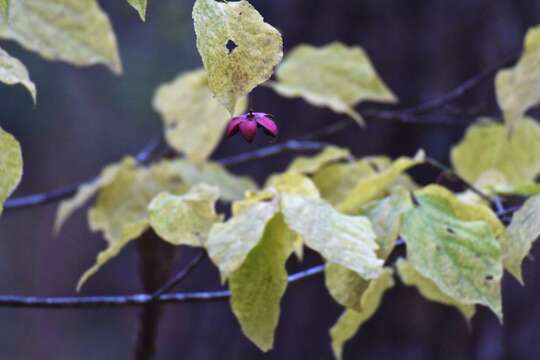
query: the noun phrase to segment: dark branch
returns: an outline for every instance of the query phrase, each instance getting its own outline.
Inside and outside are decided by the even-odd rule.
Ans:
[[[138,294],[123,296],[99,296],[77,297],[30,297],[11,295],[4,295],[0,296],[0,307],[18,307],[31,308],[54,309],[91,308],[125,307],[128,306],[140,306],[155,302],[164,303],[193,303],[223,301],[230,297],[230,290],[222,290],[218,291],[163,294],[156,298],[151,294]],[[319,265],[297,273],[291,274],[288,278],[289,284],[312,278],[324,271],[324,265]]]

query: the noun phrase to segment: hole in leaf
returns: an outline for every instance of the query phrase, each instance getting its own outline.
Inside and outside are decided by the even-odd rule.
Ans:
[[[455,232],[452,228],[448,227],[446,227],[446,230],[449,234],[454,235],[455,233]]]
[[[491,275],[486,275],[485,278],[486,281],[489,282],[493,280],[495,278]]]
[[[226,47],[228,51],[229,55],[230,54],[238,47],[234,41],[230,39],[229,39],[227,43],[226,42]]]

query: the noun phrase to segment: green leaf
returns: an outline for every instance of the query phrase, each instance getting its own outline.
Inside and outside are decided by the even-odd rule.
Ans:
[[[59,206],[56,215],[54,227],[54,233],[58,234],[62,226],[73,213],[82,206],[103,187],[109,185],[116,177],[119,171],[124,167],[131,166],[131,160],[125,160],[119,164],[113,164],[105,167],[98,178],[88,183],[80,185],[75,196],[69,199],[62,201]]]
[[[178,196],[168,193],[161,193],[154,197],[148,207],[149,217],[149,221],[156,234],[166,241],[174,245],[204,246],[208,237],[208,234],[212,225],[220,220],[220,216],[215,213],[215,203],[219,197],[219,192],[218,188],[203,184],[199,184],[190,189],[187,193]]]
[[[460,219],[445,198],[432,194],[424,194],[420,192],[414,197],[419,205],[405,213],[401,233],[407,245],[408,258],[415,269],[422,275],[432,280],[443,293],[465,304],[481,304],[490,307],[498,317],[502,319],[500,284],[502,273],[501,246],[488,223],[484,221],[465,221]]]
[[[287,225],[302,237],[307,246],[317,251],[329,262],[336,263],[356,272],[365,279],[371,279],[377,277],[382,269],[383,261],[376,257],[375,251],[378,247],[375,241],[375,234],[368,219],[364,217],[356,216],[356,217],[344,215],[338,212],[327,203],[317,198],[308,198],[284,193],[281,197],[281,206]]]
[[[415,269],[413,265],[408,261],[401,259],[397,261],[397,268],[403,283],[409,286],[415,286],[422,295],[429,300],[447,305],[456,307],[461,312],[469,323],[475,312],[475,306],[470,304],[464,304],[457,299],[449,296],[442,292],[434,282],[417,271]]]
[[[380,258],[385,259],[388,257],[394,248],[400,232],[402,220],[402,215],[412,207],[412,202],[408,191],[402,187],[396,187],[389,196],[374,204],[367,210],[366,215],[370,220],[376,235],[376,241],[380,248],[377,253]]]
[[[352,108],[361,101],[394,102],[398,101],[377,74],[364,50],[359,47],[350,47],[338,42],[334,42],[323,47],[319,48],[308,45],[297,46],[286,58],[278,68],[276,74],[279,81],[268,84],[279,94],[286,97],[301,97],[308,102],[316,106],[327,107],[338,113],[347,114],[360,124],[364,124],[363,117]]]
[[[37,52],[47,60],[60,60],[76,65],[82,65],[105,64],[113,71],[119,75],[122,71],[115,36],[108,17],[101,9],[96,0],[17,0],[10,4],[9,22],[0,18],[0,37],[16,41],[29,50]]]
[[[296,235],[285,225],[282,214],[278,213],[268,222],[261,240],[250,252],[241,266],[230,276],[231,306],[234,313],[239,321],[245,335],[263,351],[267,351],[272,348],[275,330],[279,320],[281,299],[287,286],[287,273],[285,267],[286,261],[292,252]]]
[[[149,227],[147,207],[151,200],[160,192],[167,191],[178,195],[183,193],[187,190],[179,175],[170,162],[164,161],[147,168],[138,167],[134,159],[126,158],[122,162],[113,180],[100,189],[95,205],[88,211],[88,220],[91,231],[101,231],[108,244],[108,248],[99,254],[95,265],[84,273],[79,282],[77,290],[110,259],[118,254],[121,249],[131,241],[140,236]]]
[[[278,176],[274,177],[268,186],[270,191],[284,193],[292,195],[296,195],[300,196],[304,198],[319,198],[319,193],[314,183],[307,177],[301,174],[288,172]]]
[[[540,102],[540,26],[536,26],[528,31],[524,43],[524,50],[517,64],[512,68],[501,70],[497,73],[495,82],[497,101],[503,112],[505,122],[509,135],[513,132],[517,124],[522,120],[524,115],[527,110]]]
[[[540,196],[535,196],[528,199],[518,211],[514,213],[512,220],[508,228],[508,238],[507,246],[504,250],[504,254],[505,264],[511,273],[523,284],[521,266],[524,259],[529,253],[533,243],[537,240],[540,235]]]
[[[451,154],[452,162],[459,175],[470,182],[474,182],[485,172],[489,170],[496,170],[503,174],[511,185],[518,185],[532,181],[540,172],[540,127],[534,120],[527,118],[515,125],[513,135],[509,140],[503,124],[486,121],[470,126],[463,140],[452,149]]]
[[[371,318],[379,306],[386,291],[394,285],[393,274],[391,269],[385,268],[379,277],[371,281],[361,297],[361,311],[356,311],[348,308],[341,316],[331,329],[330,334],[332,341],[332,348],[336,359],[342,359],[343,348],[346,342],[352,338],[358,331],[362,324]]]
[[[0,216],[2,212],[5,200],[9,197],[18,185],[21,179],[23,172],[23,164],[21,148],[17,140],[10,134],[0,128]]]
[[[326,147],[317,155],[310,157],[298,157],[288,166],[287,172],[294,172],[306,174],[313,174],[322,168],[332,163],[347,159],[351,157],[350,150],[331,145]]]
[[[218,2],[214,0],[196,0],[193,10],[193,16],[197,38],[197,46],[208,74],[208,81],[209,87],[216,97],[228,110],[231,116],[234,112],[237,100],[247,94],[258,85],[270,78],[274,67],[282,60],[282,41],[281,34],[264,20],[254,7],[244,0],[236,2]]]
[[[241,199],[246,191],[253,191],[257,189],[257,185],[248,177],[237,176],[232,174],[224,167],[217,163],[211,162],[207,162],[200,164],[194,164],[185,160],[177,160],[173,162],[174,168],[178,171],[184,182],[192,186],[201,183],[216,186],[219,190],[220,198],[226,201],[232,201]]]
[[[341,163],[331,164],[321,169],[314,175],[313,180],[321,194],[321,197],[334,206],[344,201],[351,190],[362,178],[366,178],[371,175],[375,175],[376,172],[368,161],[361,160],[350,163]]]
[[[225,223],[217,223],[211,228],[206,246],[210,257],[219,269],[223,280],[227,279],[229,275],[238,269],[244,262],[248,255],[252,250],[260,241],[267,223],[275,214],[279,210],[276,201],[256,203],[236,216],[232,217]]]
[[[9,85],[20,84],[24,86],[30,93],[35,105],[36,101],[36,91],[35,84],[30,80],[28,72],[25,66],[17,59],[11,56],[6,52],[0,48],[0,81],[4,83]]]
[[[345,213],[355,213],[359,210],[361,206],[372,200],[382,197],[389,188],[396,182],[403,172],[414,166],[423,162],[425,157],[423,151],[419,151],[414,158],[402,157],[393,162],[390,166],[380,172],[367,177],[361,178],[356,184],[353,189],[349,191],[347,195],[337,206],[338,210]]]
[[[127,0],[130,5],[138,12],[140,17],[143,22],[145,21],[146,14],[147,2],[146,0]]]
[[[230,118],[229,113],[213,96],[208,87],[208,79],[205,71],[201,69],[181,74],[171,82],[162,85],[157,89],[153,101],[153,106],[160,114],[164,123],[166,139],[173,148],[183,153],[192,161],[196,163],[203,163],[214,150],[222,138],[225,127]],[[237,104],[236,113],[246,112],[248,98],[242,97],[241,101]]]
[[[10,0],[0,0],[0,15],[4,17],[6,19],[8,19],[9,12]]]
[[[329,292],[336,302],[345,307],[351,309],[358,311],[362,311],[362,295],[368,287],[370,283],[370,281],[364,279],[355,272],[343,266],[336,264],[328,263],[325,268],[325,283]]]

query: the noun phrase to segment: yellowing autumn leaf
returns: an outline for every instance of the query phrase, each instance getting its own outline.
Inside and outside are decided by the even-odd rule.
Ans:
[[[404,214],[401,235],[407,245],[407,252],[408,258],[415,270],[435,283],[440,290],[451,298],[456,299],[465,304],[481,304],[489,307],[502,320],[500,284],[502,275],[502,269],[501,246],[488,223],[484,221],[465,221],[460,219],[452,208],[444,198],[433,194],[426,194],[416,193],[415,198],[418,205]]]
[[[127,0],[130,5],[138,12],[140,17],[142,21],[145,21],[146,13],[147,1],[145,0]]]
[[[204,246],[206,242],[210,229],[213,224],[222,218],[215,213],[215,203],[219,197],[219,190],[215,187],[203,184],[200,184],[193,187],[186,193],[182,195],[175,195],[163,192],[154,197],[148,206],[149,218],[149,222],[156,234],[166,241],[174,245]]]
[[[380,276],[370,282],[368,288],[361,294],[361,311],[356,311],[352,309],[347,309],[341,316],[331,329],[330,334],[332,341],[332,349],[336,359],[342,360],[343,348],[346,342],[350,340],[358,331],[362,324],[371,318],[381,303],[384,293],[394,285],[393,274],[392,269],[386,268],[382,271]]]
[[[282,60],[282,41],[281,34],[269,24],[265,23],[263,18],[248,1],[220,2],[213,0],[196,0],[193,10],[193,16],[197,38],[197,46],[208,74],[208,84],[210,89],[216,97],[227,109],[231,115],[234,113],[237,100],[246,95],[255,87],[270,78],[274,67]]]
[[[287,273],[285,267],[285,262],[291,254],[296,236],[286,225],[281,214],[277,214],[268,222],[261,240],[250,252],[241,266],[234,272],[230,276],[229,284],[231,292],[231,307],[240,324],[245,335],[263,351],[268,351],[273,347],[274,333],[279,320],[281,299],[287,286]]]
[[[281,197],[281,208],[288,226],[302,237],[306,245],[318,252],[329,262],[338,264],[356,272],[365,279],[372,279],[378,276],[382,268],[383,261],[377,258],[375,252],[378,247],[375,241],[375,234],[368,219],[360,216],[350,216],[339,213],[330,205],[322,200],[315,198],[308,198],[284,193]]]
[[[338,113],[347,114],[360,124],[365,124],[361,116],[353,107],[362,101],[397,102],[396,98],[379,77],[363,49],[359,47],[350,47],[338,42],[334,42],[319,48],[308,45],[301,45],[293,49],[276,71],[278,82],[268,83],[272,88],[281,95],[287,97],[301,97],[308,102],[316,106],[327,107]]]
[[[262,202],[257,203],[225,222],[216,224],[211,228],[206,245],[209,256],[218,267],[220,271],[222,279],[226,279],[243,264],[248,255],[252,250],[260,241],[267,223],[275,214],[278,210],[278,205],[274,202]]]
[[[226,201],[232,201],[242,199],[245,192],[257,190],[257,186],[253,180],[248,177],[238,176],[231,173],[225,168],[218,163],[210,162],[205,162],[201,164],[194,164],[186,160],[181,159],[173,162],[174,169],[178,171],[183,181],[192,186],[202,183],[215,186],[219,189],[220,198]]]
[[[101,231],[109,247],[99,254],[95,265],[84,273],[79,282],[78,289],[109,260],[118,254],[121,249],[131,241],[140,236],[149,227],[147,207],[153,197],[164,190],[177,195],[184,193],[187,189],[178,174],[167,160],[146,168],[137,166],[134,159],[128,158],[120,163],[120,168],[111,181],[100,189],[95,205],[88,211],[88,220],[91,231]]]
[[[355,272],[343,266],[336,264],[328,263],[325,268],[325,283],[329,292],[336,302],[345,307],[358,311],[362,311],[362,295],[368,287],[370,283],[370,281],[364,279]]]
[[[512,220],[508,228],[508,240],[506,248],[503,255],[507,267],[514,276],[523,284],[521,266],[523,260],[529,253],[533,243],[540,237],[540,196],[535,196],[528,199],[519,210],[514,213]]]
[[[384,196],[385,192],[396,182],[403,172],[414,166],[423,162],[425,158],[423,151],[419,151],[414,158],[402,157],[393,162],[391,165],[380,172],[360,179],[353,188],[349,191],[347,195],[336,207],[339,211],[346,213],[354,213],[358,211],[360,207],[370,201],[378,198]]]
[[[17,140],[10,134],[0,128],[0,214],[2,213],[5,200],[9,197],[18,185],[21,179],[23,171],[23,164],[21,148]]]
[[[0,37],[16,41],[29,50],[34,51],[49,60],[60,60],[76,65],[83,65],[104,64],[117,74],[123,72],[118,52],[115,36],[108,17],[99,6],[96,0],[17,0],[10,4],[9,22],[4,18],[0,18]]]
[[[11,56],[6,52],[0,48],[0,81],[8,85],[20,84],[24,86],[30,93],[35,104],[36,101],[36,91],[35,84],[30,80],[28,72],[25,66],[17,59]]]
[[[192,162],[201,163],[205,161],[214,150],[222,138],[226,124],[230,119],[230,115],[225,107],[215,100],[208,86],[208,79],[205,71],[201,69],[181,74],[171,82],[161,85],[156,91],[153,101],[153,106],[161,115],[164,125],[167,142],[175,149],[185,154]],[[243,96],[236,107],[237,113],[245,112],[247,105],[247,99]]]
[[[422,295],[429,300],[447,305],[456,307],[463,315],[469,322],[475,313],[475,306],[471,304],[465,304],[460,302],[459,299],[450,297],[440,290],[434,282],[417,271],[415,269],[408,261],[401,259],[397,262],[397,268],[403,283],[409,286],[415,286]]]
[[[519,185],[533,181],[540,172],[540,126],[533,119],[526,118],[516,124],[512,136],[509,140],[503,124],[488,121],[484,121],[469,127],[463,140],[452,149],[451,154],[452,163],[458,174],[470,182],[474,182],[485,172],[489,170],[495,170],[501,173],[511,185]]]
[[[306,174],[313,174],[322,168],[332,163],[342,160],[350,158],[351,155],[348,149],[330,145],[324,148],[321,152],[314,156],[308,157],[296,157],[288,167],[287,172],[294,172]]]
[[[540,26],[536,26],[528,31],[524,42],[524,50],[517,64],[512,68],[501,70],[496,75],[495,85],[498,103],[502,110],[508,133],[512,133],[525,114],[527,110],[540,102]]]

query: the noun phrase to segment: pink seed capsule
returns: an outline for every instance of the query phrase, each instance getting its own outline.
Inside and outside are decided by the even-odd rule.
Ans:
[[[238,131],[249,144],[254,140],[258,128],[261,127],[266,135],[276,138],[278,134],[278,127],[270,115],[265,113],[248,111],[248,113],[232,118],[226,129],[226,137],[233,137]]]

